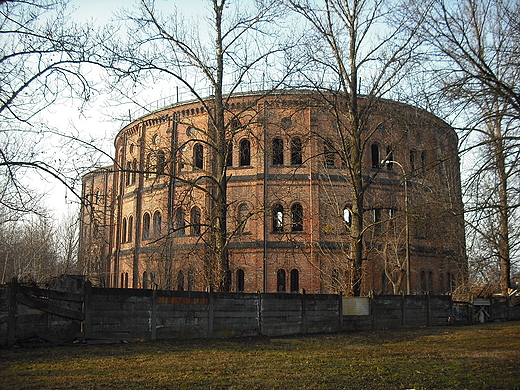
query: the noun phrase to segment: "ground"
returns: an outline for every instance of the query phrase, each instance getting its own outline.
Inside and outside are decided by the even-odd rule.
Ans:
[[[0,355],[0,389],[199,389],[397,389],[520,389],[520,321],[456,327],[440,327],[330,334],[294,337],[136,342],[126,344],[58,346],[3,348]]]

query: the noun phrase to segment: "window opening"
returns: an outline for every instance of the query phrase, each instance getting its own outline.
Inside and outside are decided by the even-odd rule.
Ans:
[[[346,205],[343,210],[343,221],[347,228],[350,228],[352,224],[352,214],[350,210]]]
[[[163,150],[159,150],[157,154],[156,174],[158,176],[164,174],[164,172],[166,165],[166,159],[165,154]]]
[[[160,211],[156,211],[154,214],[153,219],[153,233],[155,237],[159,236],[161,233],[161,227],[162,219]]]
[[[293,232],[298,231],[303,231],[303,208],[299,203],[295,203],[291,208],[291,213],[292,225],[291,229]]]
[[[149,239],[150,231],[150,215],[151,214],[145,213],[143,217],[143,223],[142,234],[142,238],[145,240]]]
[[[128,231],[127,242],[132,242],[133,240],[133,216],[129,216],[128,221]]]
[[[229,140],[226,147],[226,166],[229,167],[233,166],[233,144],[231,140]]]
[[[123,218],[122,225],[122,229],[121,238],[123,243],[127,242],[127,222],[126,218]]]
[[[178,208],[175,213],[175,232],[177,236],[184,236],[185,234],[185,218],[184,211],[182,208]]]
[[[325,140],[324,143],[324,148],[325,166],[328,168],[333,168],[335,165],[335,158],[334,149],[331,141],[329,140]]]
[[[286,271],[283,269],[279,269],[277,272],[277,291],[280,292],[285,292],[286,290]]]
[[[184,274],[182,270],[179,270],[177,276],[177,290],[182,291],[184,290]]]
[[[238,209],[238,221],[240,225],[238,231],[240,233],[248,232],[248,220],[249,208],[247,204],[241,204]]]
[[[247,139],[243,139],[240,143],[240,166],[249,166],[251,161],[250,150],[250,141]]]
[[[236,272],[236,290],[237,292],[241,292],[245,291],[245,279],[244,270],[240,269],[239,268]]]
[[[333,291],[338,291],[339,289],[340,283],[339,276],[339,272],[337,269],[333,269],[335,270],[332,270],[332,277],[331,275],[332,287]]]
[[[283,212],[284,214],[283,206],[280,204],[275,204],[273,207],[272,212],[273,232],[283,232]]]
[[[191,235],[200,235],[201,233],[201,225],[200,227],[201,219],[201,213],[200,209],[196,206],[194,206],[191,210],[190,220],[191,228]]]
[[[296,137],[291,140],[291,164],[294,165],[301,165],[303,161],[303,147],[302,142],[300,138]]]
[[[410,150],[410,167],[412,171],[416,169],[416,165],[417,153],[415,150]]]
[[[283,165],[284,161],[284,159],[283,152],[284,154],[283,145],[283,140],[280,138],[275,138],[273,139],[272,152],[272,164],[275,165]]]
[[[199,169],[203,169],[203,145],[199,143],[198,143],[194,145],[193,154],[193,165],[194,167]]]
[[[126,170],[126,186],[129,186],[131,183],[131,177],[132,165],[130,161],[128,161],[126,165],[127,165]]]
[[[188,284],[187,287],[188,291],[192,291],[194,290],[195,282],[195,273],[193,269],[189,269],[188,271],[188,275],[187,279]]]
[[[381,168],[381,164],[379,146],[375,143],[371,145],[371,152],[372,164],[372,168],[379,169],[377,168]]]
[[[295,293],[299,292],[299,271],[296,269],[292,269],[290,273],[290,290]]]
[[[148,274],[145,270],[143,273],[143,289],[148,289],[149,285],[148,287]]]

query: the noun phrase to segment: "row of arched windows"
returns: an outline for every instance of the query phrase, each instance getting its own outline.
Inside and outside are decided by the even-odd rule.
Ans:
[[[301,165],[303,162],[303,145],[301,139],[298,137],[293,137],[290,141],[290,165]],[[277,137],[272,140],[272,165],[284,165],[284,143],[283,138]]]
[[[271,216],[272,220],[271,231],[275,233],[292,232],[300,232],[304,231],[304,211],[303,206],[299,203],[291,204],[289,216],[290,220],[286,222],[287,214],[282,204],[277,203],[272,206]],[[186,219],[184,208],[180,207],[175,210],[174,219],[174,230],[176,236],[199,236],[202,230],[201,215],[201,209],[197,206],[193,206],[189,212],[189,218]],[[147,212],[143,215],[142,226],[142,239],[146,240],[151,238],[160,236],[162,227],[162,216],[160,211],[156,211],[152,216]],[[249,232],[249,225],[248,221],[250,214],[250,209],[249,204],[243,203],[238,206],[236,223],[238,234],[243,234]],[[122,218],[122,242],[127,243],[132,242],[132,236],[134,221],[132,216]],[[352,213],[346,205],[343,211],[343,220],[348,229],[352,222]]]
[[[304,217],[302,204],[298,203],[294,203],[291,207],[290,212],[290,225],[286,226],[284,210],[284,206],[278,203],[273,206],[272,211],[272,232],[284,232],[288,227],[290,232],[296,232],[303,231],[303,223]]]
[[[153,220],[149,212],[144,213],[142,221],[142,232],[141,237],[143,240],[147,240],[153,237],[157,238],[160,237],[162,228],[162,216],[160,211],[155,211],[153,215]],[[128,217],[124,217],[122,221],[121,239],[122,243],[129,243],[133,241],[134,226],[134,220],[132,215]]]
[[[290,165],[301,165],[303,162],[303,145],[301,139],[298,137],[293,137],[290,142]],[[246,137],[239,142],[239,156],[238,166],[251,166],[251,143]],[[272,140],[272,165],[284,165],[284,142],[282,138],[277,137]],[[194,168],[200,169],[204,169],[204,146],[200,143],[196,143],[193,147],[193,154],[192,163]],[[231,168],[234,164],[233,157],[233,146],[230,141],[227,148],[226,165]]]
[[[200,235],[201,231],[201,209],[197,206],[193,206],[190,211],[190,218],[188,222],[190,230],[189,234],[193,236]],[[174,221],[174,230],[176,236],[182,236],[186,235],[186,222],[185,213],[183,208],[178,208],[175,210]]]
[[[287,292],[287,282],[289,282],[289,292],[299,292],[299,271],[296,269],[292,269],[289,274],[289,280],[287,280],[287,275],[286,270],[280,268],[277,272],[277,292]]]

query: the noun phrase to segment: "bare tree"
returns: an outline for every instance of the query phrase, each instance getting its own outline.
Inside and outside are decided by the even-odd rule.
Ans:
[[[370,139],[383,123],[373,119],[373,111],[380,98],[391,95],[391,91],[407,71],[413,69],[415,57],[415,30],[407,30],[402,20],[393,27],[388,24],[390,15],[396,14],[399,2],[386,1],[332,0],[317,1],[305,0],[289,0],[288,2],[293,10],[304,17],[311,26],[312,35],[307,48],[310,68],[309,72],[305,73],[307,82],[320,91],[330,110],[334,113],[336,120],[334,127],[335,133],[331,140],[327,140],[327,153],[336,154],[348,171],[346,178],[350,186],[352,220],[349,231],[350,237],[350,252],[348,258],[351,265],[349,291],[354,295],[359,295],[361,291],[363,261],[366,257],[364,246],[364,237],[368,227],[365,222],[365,197],[372,180],[366,176],[363,165],[363,157]]]
[[[0,36],[2,37],[0,62],[0,168],[2,172],[0,201],[5,211],[24,212],[38,212],[38,200],[23,179],[27,172],[37,170],[39,174],[57,179],[73,190],[72,185],[62,170],[63,165],[45,153],[49,146],[37,122],[38,115],[51,106],[73,96],[78,96],[84,101],[89,100],[92,86],[82,74],[82,64],[95,62],[96,55],[91,40],[92,30],[85,26],[79,26],[71,22],[67,10],[67,1],[55,1],[39,0],[31,2],[13,0],[0,3]]]
[[[500,269],[500,290],[505,295],[511,286],[510,277],[512,260],[518,256],[519,247],[517,218],[518,214],[519,141],[520,95],[519,45],[518,2],[505,0],[467,0],[456,2],[438,0],[429,5],[430,11],[420,34],[435,60],[428,67],[444,100],[449,102],[461,121],[465,120],[462,131],[468,169],[466,188],[470,251],[476,273],[482,275],[484,258],[488,260],[495,259]],[[408,14],[411,19],[418,8],[411,7]]]
[[[192,160],[184,158],[182,164],[187,164],[201,173],[196,179],[187,179],[173,171],[164,171],[178,182],[183,183],[190,193],[203,193],[209,203],[207,214],[196,220],[195,226],[183,225],[182,229],[194,228],[208,251],[208,286],[225,290],[229,288],[226,276],[229,270],[228,257],[228,247],[234,231],[228,227],[228,210],[230,206],[227,194],[229,176],[226,161],[229,151],[239,134],[244,134],[251,123],[259,118],[244,115],[251,107],[244,107],[238,110],[231,110],[228,101],[237,93],[251,85],[252,80],[275,76],[275,67],[266,68],[267,61],[274,57],[283,58],[281,45],[274,41],[274,22],[279,15],[277,11],[277,1],[257,1],[247,5],[227,0],[213,0],[207,2],[207,30],[200,21],[193,22],[184,18],[177,11],[165,16],[157,9],[154,1],[142,0],[136,13],[127,13],[126,18],[130,23],[130,40],[123,44],[111,42],[106,48],[110,54],[111,61],[109,65],[118,77],[118,82],[123,82],[127,79],[146,85],[151,81],[164,80],[175,83],[190,91],[209,116],[208,124],[191,123],[182,118],[174,118],[175,126],[180,124],[192,127],[195,135],[177,150],[170,150],[170,158],[174,159],[182,154],[183,147],[198,145],[208,151],[212,163],[203,165],[196,159]],[[173,207],[169,214],[170,225],[169,234],[173,234]],[[284,80],[283,73],[276,73],[278,85]],[[201,91],[205,88],[211,92],[209,100]],[[134,284],[137,284],[138,273],[134,269]],[[194,195],[186,194],[186,199]]]

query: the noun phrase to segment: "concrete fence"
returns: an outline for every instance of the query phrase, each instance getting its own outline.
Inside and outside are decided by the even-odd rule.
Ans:
[[[520,319],[520,306],[511,306],[506,299],[486,300],[477,304],[455,302],[448,296],[383,296],[350,298],[329,294],[249,293],[229,293],[97,288],[91,286],[89,282],[82,283],[81,287],[67,291],[42,289],[35,286],[21,286],[14,279],[10,284],[0,287],[0,345],[13,344],[21,341],[35,339],[56,343],[77,340],[93,341],[152,340],[184,338],[204,338],[258,336],[280,336],[300,334],[407,327],[433,326],[490,321]]]

